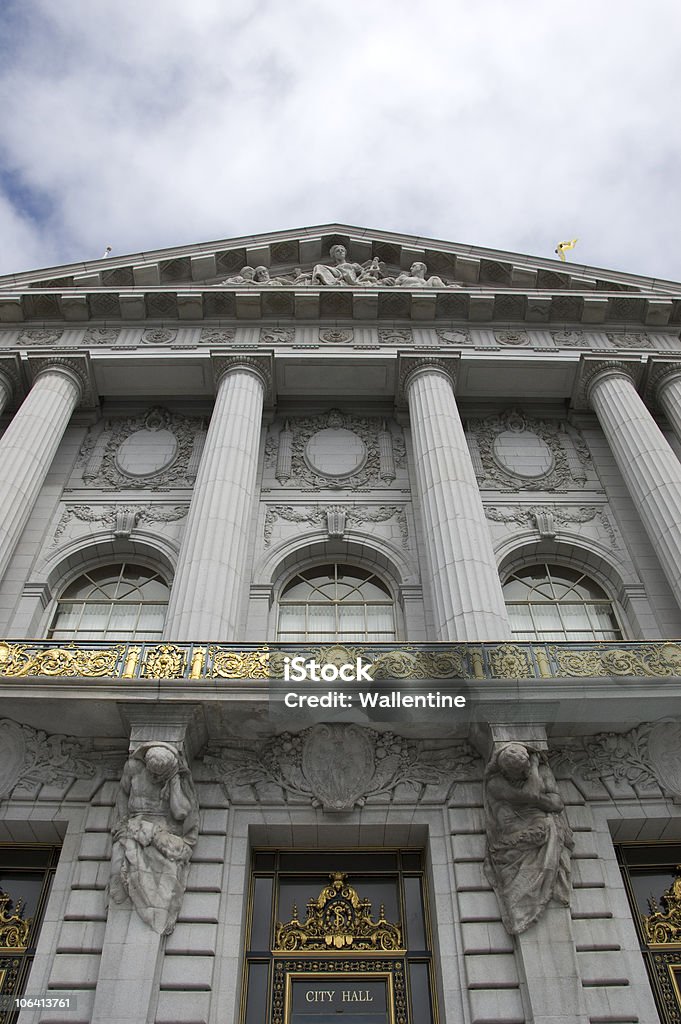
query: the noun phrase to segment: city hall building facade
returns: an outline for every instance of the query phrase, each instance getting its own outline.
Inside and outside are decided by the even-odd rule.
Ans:
[[[0,278],[0,1021],[123,1024],[321,1024],[341,1017],[357,1024],[677,1024],[681,1011],[681,284],[340,224],[83,263]]]

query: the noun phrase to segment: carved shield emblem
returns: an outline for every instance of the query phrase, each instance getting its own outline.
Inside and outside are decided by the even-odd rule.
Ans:
[[[325,811],[349,811],[357,804],[362,805],[374,774],[374,751],[372,741],[363,730],[352,724],[317,725],[309,733],[302,752],[302,765],[304,774],[313,793],[316,804],[321,805]]]

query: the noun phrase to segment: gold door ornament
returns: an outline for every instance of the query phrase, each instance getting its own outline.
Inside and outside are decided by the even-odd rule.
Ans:
[[[331,884],[324,886],[317,899],[309,899],[305,920],[301,922],[298,918],[297,906],[293,906],[291,920],[284,924],[277,922],[273,952],[282,952],[328,950],[387,951],[402,952],[402,930],[400,925],[386,921],[384,906],[380,906],[378,921],[373,921],[371,900],[361,898],[354,887],[348,883],[346,873],[333,871],[330,875]]]
[[[20,898],[14,904],[9,894],[0,889],[0,953],[25,953],[28,943],[28,938],[33,919],[22,917],[24,903]]]
[[[642,925],[646,942],[651,945],[668,945],[681,943],[681,865],[677,865],[676,869],[677,875],[671,886],[661,897],[661,903],[665,909],[661,910],[654,898],[649,901],[651,915],[642,915]]]

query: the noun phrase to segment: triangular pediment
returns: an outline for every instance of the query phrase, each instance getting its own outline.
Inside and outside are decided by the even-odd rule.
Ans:
[[[635,292],[679,295],[679,284],[565,262],[420,237],[337,224],[322,226],[242,237],[123,256],[118,256],[0,278],[0,291],[11,292],[40,289],[60,291],[103,289],[121,291],[166,287],[171,289],[220,287],[239,289],[357,287],[370,288],[399,288],[472,289],[561,292]],[[342,245],[346,251],[345,262],[359,269],[335,276],[333,246]],[[413,264],[425,264],[424,285],[420,285],[409,272]],[[254,281],[251,271],[265,267]],[[330,267],[327,276],[314,268]]]

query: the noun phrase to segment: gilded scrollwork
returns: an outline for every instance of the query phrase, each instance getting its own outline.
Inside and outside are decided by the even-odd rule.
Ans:
[[[304,922],[299,920],[297,906],[293,904],[291,921],[276,924],[274,950],[283,952],[329,950],[347,950],[400,951],[403,946],[402,929],[400,923],[386,921],[384,906],[380,907],[378,920],[374,921],[372,917],[372,906],[369,899],[360,897],[357,891],[347,880],[347,874],[342,872],[330,872],[330,884],[325,886],[316,899],[312,898],[308,901]]]
[[[0,675],[8,677],[33,676],[72,676],[99,677],[116,675],[124,645],[120,644],[108,649],[83,649],[72,644],[64,647],[53,647],[31,650],[30,645],[22,644],[14,644],[4,641],[0,643]]]
[[[642,925],[646,941],[650,944],[658,945],[681,944],[681,864],[676,867],[676,876],[671,886],[661,897],[662,910],[654,898],[649,899],[650,915],[642,915]]]
[[[526,679],[535,677],[535,672],[527,651],[516,645],[508,644],[503,644],[495,647],[489,654],[489,662],[492,676],[499,678],[520,679]]]
[[[146,658],[142,666],[141,673],[142,677],[160,679],[183,678],[186,669],[187,657],[186,650],[176,645],[170,644],[161,644],[147,650]]]
[[[264,646],[256,651],[225,650],[215,646],[210,646],[209,653],[212,664],[211,674],[214,678],[237,679],[269,679],[272,673],[272,667],[270,663],[270,653],[268,647]]]
[[[8,893],[0,889],[0,953],[15,953],[24,952],[28,944],[28,938],[33,919],[23,917],[24,901],[20,898],[14,901]]]

